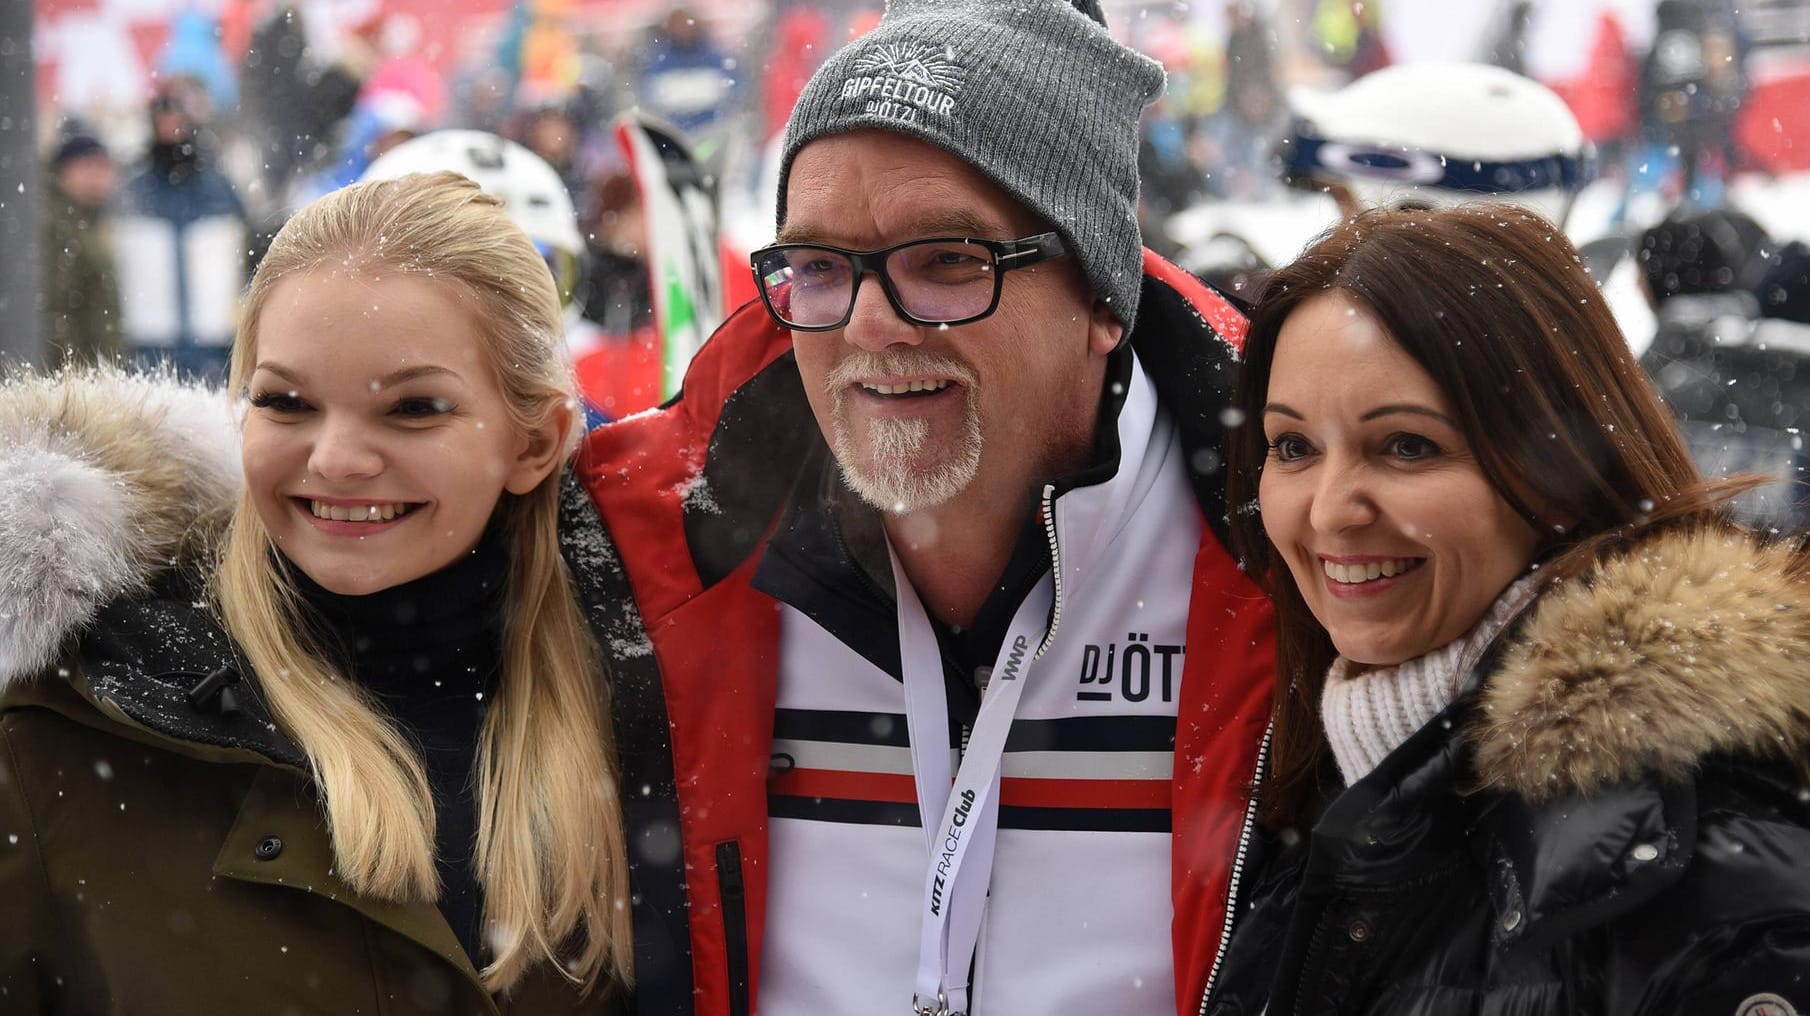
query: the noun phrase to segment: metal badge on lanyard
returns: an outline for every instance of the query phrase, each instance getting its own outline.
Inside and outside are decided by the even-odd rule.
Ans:
[[[1053,602],[1053,579],[1047,574],[1018,607],[992,672],[959,768],[952,775],[945,679],[940,648],[928,618],[895,554],[892,558],[909,735],[920,814],[930,854],[921,907],[920,953],[912,1011],[917,1016],[967,1016],[972,965],[990,885],[998,820],[1000,775],[1006,741]]]

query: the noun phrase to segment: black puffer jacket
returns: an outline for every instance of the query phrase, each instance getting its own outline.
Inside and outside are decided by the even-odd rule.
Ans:
[[[1525,1016],[1534,1014],[1776,1016],[1810,1015],[1810,793],[1802,776],[1810,741],[1810,578],[1794,577],[1783,548],[1761,548],[1743,534],[1719,531],[1654,538],[1588,577],[1549,589],[1475,671],[1469,692],[1330,804],[1309,835],[1281,837],[1253,886],[1206,1012],[1227,1016],[1347,1014]]]

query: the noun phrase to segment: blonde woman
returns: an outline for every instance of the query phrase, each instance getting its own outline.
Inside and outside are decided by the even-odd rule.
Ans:
[[[601,662],[556,531],[565,469],[578,437],[573,382],[561,357],[559,302],[544,262],[495,201],[461,176],[438,174],[351,186],[304,209],[280,232],[251,285],[232,361],[231,388],[242,412],[240,463],[233,463],[225,403],[169,384],[105,374],[12,382],[0,392],[0,894],[0,1010],[10,1013],[609,1013],[622,1009],[631,963],[625,848]]]

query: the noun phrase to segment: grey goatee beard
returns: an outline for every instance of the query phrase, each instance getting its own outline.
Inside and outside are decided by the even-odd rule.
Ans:
[[[951,357],[893,352],[857,351],[835,366],[824,381],[832,400],[830,444],[846,484],[865,502],[884,513],[904,515],[940,506],[964,491],[978,473],[983,443],[976,397],[976,377],[971,367]],[[963,386],[965,401],[961,431],[953,452],[923,465],[917,461],[930,434],[928,421],[921,419],[869,418],[866,448],[858,447],[850,419],[849,388],[860,379],[878,376],[916,376],[950,378]]]

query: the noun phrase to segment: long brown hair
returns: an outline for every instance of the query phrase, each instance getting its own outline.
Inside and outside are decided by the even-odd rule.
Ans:
[[[1232,540],[1247,571],[1271,596],[1277,611],[1278,645],[1271,776],[1262,791],[1266,820],[1277,825],[1298,823],[1323,770],[1328,747],[1318,714],[1323,680],[1336,654],[1327,632],[1309,611],[1284,562],[1265,534],[1258,505],[1259,480],[1268,452],[1261,421],[1277,341],[1285,319],[1313,297],[1336,290],[1366,309],[1445,392],[1482,470],[1497,491],[1542,533],[1542,574],[1552,578],[1578,574],[1606,547],[1637,528],[1673,524],[1711,513],[1741,482],[1703,483],[1670,416],[1630,351],[1606,303],[1562,231],[1533,212],[1511,205],[1476,204],[1441,210],[1375,210],[1345,220],[1267,280],[1253,312],[1234,404],[1246,423],[1230,432],[1228,453]]]

